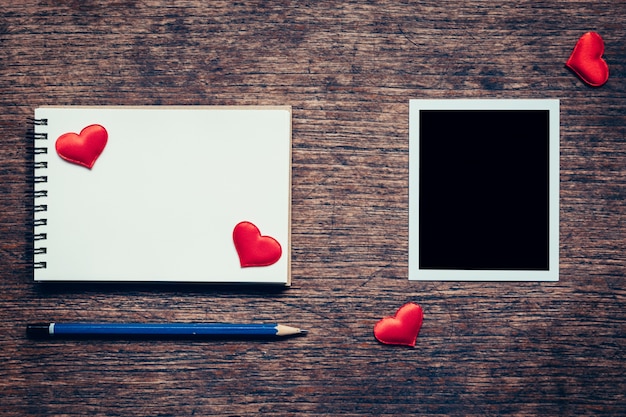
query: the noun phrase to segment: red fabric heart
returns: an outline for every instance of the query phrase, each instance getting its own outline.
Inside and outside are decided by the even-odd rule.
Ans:
[[[240,260],[241,267],[264,266],[268,266],[274,264],[280,259],[282,252],[281,246],[277,240],[269,236],[262,236],[258,228],[252,222],[244,221],[237,224],[233,231],[233,241]]]
[[[607,82],[609,75],[609,71],[607,63],[602,57],[604,50],[604,42],[601,36],[595,32],[588,32],[581,36],[576,45],[572,53],[566,63],[566,66],[576,73],[583,81],[592,86],[598,87]]]
[[[412,303],[407,303],[398,309],[394,316],[384,318],[377,323],[374,328],[374,334],[377,340],[385,344],[404,345],[414,347],[423,321],[423,310],[418,304]]]
[[[59,156],[65,160],[91,169],[106,146],[108,134],[105,128],[99,125],[96,124],[85,127],[79,134],[73,133],[65,133],[58,138],[55,144],[56,150]]]

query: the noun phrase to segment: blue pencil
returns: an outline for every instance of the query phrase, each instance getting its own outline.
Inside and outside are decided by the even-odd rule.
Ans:
[[[38,323],[27,325],[27,334],[32,337],[79,336],[150,336],[209,337],[257,336],[262,337],[300,335],[307,332],[298,328],[277,324],[262,324],[256,323],[244,324],[222,323]]]

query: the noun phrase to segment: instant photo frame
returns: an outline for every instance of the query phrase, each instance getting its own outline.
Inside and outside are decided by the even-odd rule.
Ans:
[[[442,99],[438,100],[410,100],[409,109],[409,280],[428,281],[559,281],[559,101],[554,99]]]

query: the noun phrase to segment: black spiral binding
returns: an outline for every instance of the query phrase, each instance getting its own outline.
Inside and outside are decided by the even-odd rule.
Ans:
[[[36,130],[33,134],[34,144],[33,151],[35,159],[33,181],[36,188],[34,192],[34,217],[33,221],[34,233],[33,237],[34,243],[34,269],[45,269],[48,263],[44,260],[40,260],[41,256],[47,254],[47,249],[44,245],[48,235],[45,231],[45,226],[47,226],[47,218],[41,218],[41,212],[47,212],[48,207],[44,202],[48,194],[48,190],[42,190],[38,184],[47,183],[49,178],[44,174],[48,166],[48,162],[39,160],[40,156],[48,153],[48,146],[41,146],[41,143],[48,140],[48,134],[37,131],[37,126],[47,126],[48,119],[33,119],[33,124]]]

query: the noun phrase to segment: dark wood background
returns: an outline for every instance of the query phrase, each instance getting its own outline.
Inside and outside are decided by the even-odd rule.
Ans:
[[[4,1],[0,10],[0,414],[8,416],[85,415],[199,416],[222,415],[453,415],[466,416],[507,415],[626,415],[626,307],[624,205],[626,178],[625,46],[626,2],[613,0],[423,1],[109,1]],[[59,285],[44,286],[33,283],[30,224],[32,215],[29,119],[38,105],[191,105],[293,105],[293,286],[284,292],[252,287]],[[557,98],[561,100],[561,281],[556,283],[409,282],[407,278],[408,222],[408,100],[414,98]],[[172,321],[277,321],[309,328],[308,337],[277,341],[32,341],[25,337],[25,323],[35,320]],[[600,88],[588,87],[563,66],[580,35],[593,29],[604,37],[611,78]],[[409,300],[422,304],[426,317],[415,349],[381,345],[373,338],[373,325]]]

